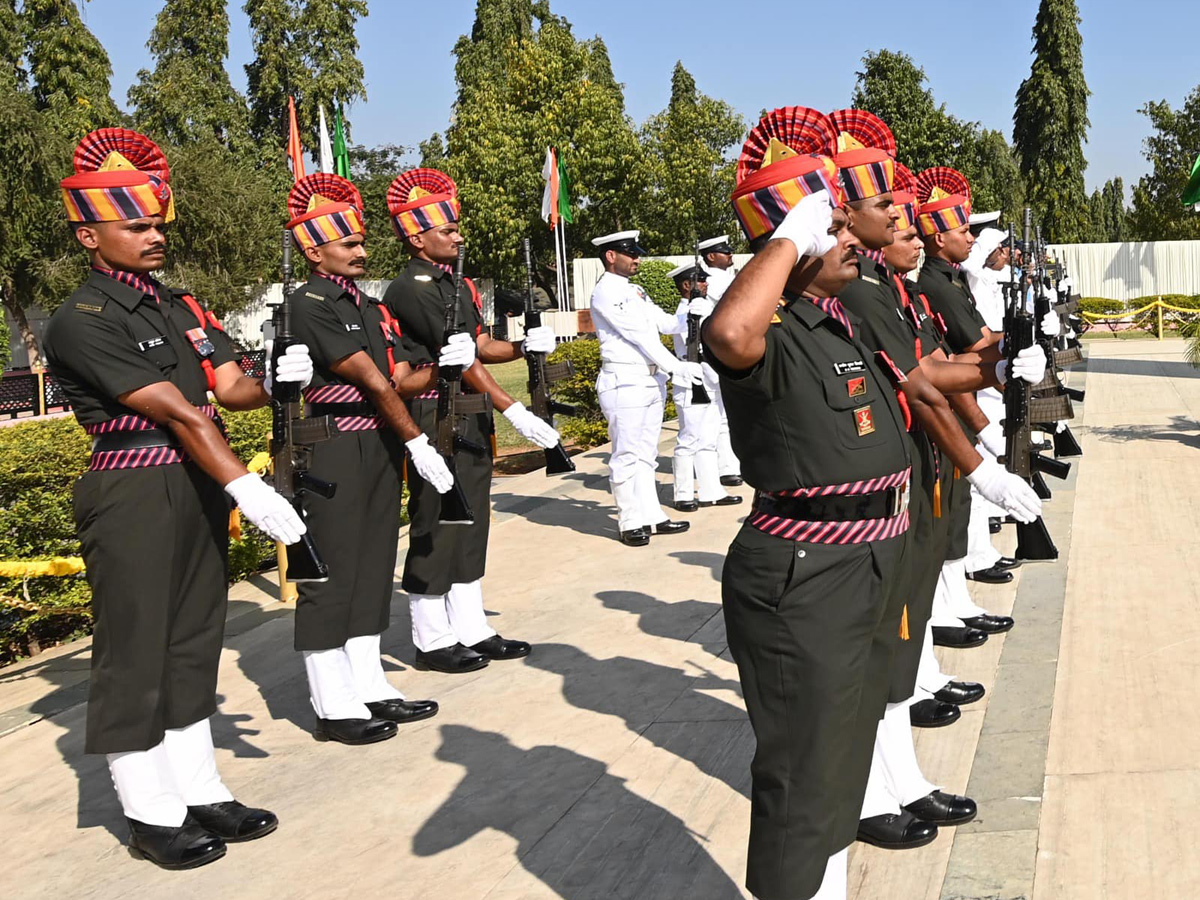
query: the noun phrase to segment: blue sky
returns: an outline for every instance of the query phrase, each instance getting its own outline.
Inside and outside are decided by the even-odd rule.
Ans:
[[[638,123],[667,104],[671,69],[679,58],[706,93],[728,101],[750,121],[764,108],[797,103],[829,110],[848,104],[860,59],[866,50],[885,48],[907,52],[925,69],[935,96],[955,114],[1010,134],[1014,91],[1029,71],[1037,0],[911,4],[862,0],[854,6],[830,5],[820,14],[817,3],[763,0],[743,4],[713,0],[552,0],[552,9],[569,20],[580,38],[600,34],[609,48],[616,77],[624,84],[628,112]],[[1140,148],[1149,128],[1137,108],[1149,99],[1165,99],[1177,108],[1200,79],[1195,40],[1200,31],[1200,4],[1190,0],[1139,0],[1134,7],[1109,0],[1080,0],[1086,78],[1091,89],[1087,181],[1090,190],[1114,175],[1124,176],[1128,188],[1148,169]],[[356,143],[413,145],[446,126],[454,94],[452,45],[473,23],[474,0],[416,3],[409,0],[370,0],[371,12],[358,29],[369,99],[350,110]],[[114,68],[113,95],[122,106],[139,69],[150,65],[145,43],[163,0],[89,0],[83,16],[109,52]],[[230,3],[230,72],[236,87],[245,88],[243,65],[251,60],[250,32],[239,0]],[[888,38],[864,37],[843,26],[889,21]],[[897,10],[910,9],[915,19],[901,26]]]

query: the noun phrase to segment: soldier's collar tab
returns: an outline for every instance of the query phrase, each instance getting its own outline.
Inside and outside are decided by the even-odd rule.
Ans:
[[[140,290],[93,269],[89,274],[86,284],[104,294],[121,305],[127,311],[132,312],[142,302],[146,295]]]

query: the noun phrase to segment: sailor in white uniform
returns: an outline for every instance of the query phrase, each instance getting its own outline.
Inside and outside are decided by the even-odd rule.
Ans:
[[[708,275],[708,298],[715,304],[723,295],[736,276],[736,272],[733,268],[733,251],[729,241],[729,235],[725,234],[701,241],[698,246],[702,261],[701,266]],[[728,422],[723,400],[718,387],[713,393],[713,399],[717,407],[720,421],[720,429],[717,446],[720,484],[727,486],[736,486],[743,483],[739,461],[733,452],[729,436]]]
[[[610,458],[610,485],[618,513],[620,540],[631,547],[648,545],[651,535],[677,533],[688,530],[689,522],[671,521],[659,503],[655,476],[665,400],[665,379],[669,376],[679,385],[703,384],[701,364],[682,361],[663,345],[660,334],[675,334],[686,328],[686,321],[659,309],[641,287],[628,281],[639,269],[639,258],[645,252],[637,243],[639,232],[632,229],[593,239],[605,269],[591,296],[591,313],[600,344],[601,370],[597,380],[598,402],[607,419],[612,446]]]

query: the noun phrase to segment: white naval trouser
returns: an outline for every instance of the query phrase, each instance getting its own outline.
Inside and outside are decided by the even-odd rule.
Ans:
[[[715,390],[710,390],[710,394],[718,409],[720,420],[717,449],[718,455],[720,476],[741,476],[740,462],[732,449],[729,431],[728,419],[723,398],[718,386]]]
[[[966,562],[964,557],[956,560],[948,560],[943,564],[936,587],[930,623],[935,626],[944,627],[962,627],[964,618],[987,615],[987,611],[973,602],[966,581]]]
[[[713,502],[727,495],[720,483],[718,444],[720,425],[720,412],[715,402],[692,404],[690,390],[674,390],[674,398],[679,417],[679,432],[673,456],[674,501],[689,501],[696,498],[697,482],[700,502]]]
[[[428,652],[453,646],[458,642],[469,647],[497,634],[488,623],[483,604],[481,579],[468,583],[453,583],[448,593],[443,595],[409,594],[413,644],[421,651]]]
[[[929,699],[956,678],[952,675],[947,675],[942,672],[934,648],[931,622],[926,624],[916,681],[917,693],[913,696],[916,700]]]
[[[901,808],[941,788],[926,781],[917,760],[909,709],[920,698],[914,697],[899,703],[888,703],[884,717],[878,725],[868,783],[860,818],[889,814],[900,814]]]
[[[124,813],[127,817],[148,825],[177,827],[183,824],[189,805],[204,805],[234,800],[217,771],[209,717],[182,728],[165,730],[163,741],[148,750],[106,754],[109,770]]]
[[[848,888],[848,858],[849,846],[829,857],[826,870],[820,887],[816,893],[806,900],[846,900]],[[805,900],[805,898],[797,898],[797,900]]]
[[[303,651],[303,657],[310,690],[310,701],[317,716],[324,719],[369,719],[371,715],[365,704],[390,699],[404,699],[405,695],[389,683],[382,667],[380,652],[381,634],[351,637],[343,646],[320,651]]]
[[[621,532],[651,526],[667,521],[668,517],[659,503],[656,479],[658,445],[661,434],[665,396],[665,381],[659,377],[652,379],[644,375],[634,383],[620,383],[624,379],[603,370],[597,382],[599,402],[607,420],[612,448],[609,462],[610,484],[618,511],[618,527]]]
[[[1005,510],[985,499],[972,486],[970,514],[968,529],[968,550],[966,560],[966,572],[974,572],[989,568],[1003,556],[993,545],[988,523],[988,517],[1001,517],[1005,515]],[[1004,415],[1004,404],[1002,391],[994,388],[979,390],[976,395],[977,403],[990,422],[1002,422]],[[993,458],[983,450],[979,450],[987,458]]]

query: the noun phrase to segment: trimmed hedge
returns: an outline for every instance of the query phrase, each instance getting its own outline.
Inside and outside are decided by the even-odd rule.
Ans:
[[[1079,311],[1095,314],[1115,314],[1123,312],[1126,307],[1122,301],[1097,297],[1082,297],[1079,302]]]
[[[637,274],[630,279],[632,283],[641,285],[656,305],[673,316],[679,307],[680,296],[673,279],[667,274],[676,267],[668,261],[654,259],[644,259]]]

